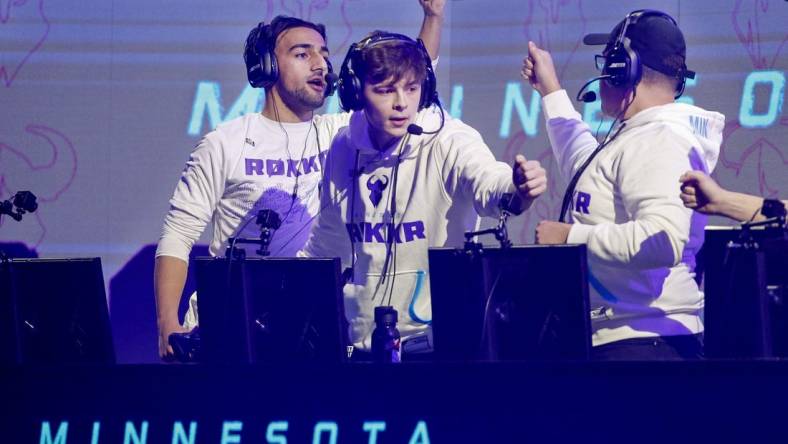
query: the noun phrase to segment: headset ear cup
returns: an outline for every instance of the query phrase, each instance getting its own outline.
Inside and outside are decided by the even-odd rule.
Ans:
[[[435,103],[436,85],[436,78],[431,66],[426,69],[425,77],[422,83],[422,88],[419,106],[419,110],[427,108],[431,106]]]
[[[262,27],[256,46],[260,59],[261,68],[260,79],[261,86],[267,89],[274,85],[278,78],[278,68],[276,58],[274,51],[275,42],[271,41],[275,38],[271,35],[272,30],[270,24]]]
[[[634,87],[639,82],[641,74],[640,60],[636,52],[630,49],[626,43],[614,46],[611,50],[607,52],[605,66],[603,70],[603,74],[612,76],[608,81],[613,85],[619,87]]]
[[[627,62],[626,67],[626,77],[622,83],[628,87],[634,88],[641,81],[642,69],[640,59],[637,52],[630,47],[629,43],[629,39],[625,39],[624,48]]]
[[[261,72],[263,68],[263,62],[258,50],[258,45],[262,23],[251,30],[247,37],[244,50],[244,61],[246,66],[247,78],[250,85],[255,88],[259,88],[262,87],[262,79]]]
[[[345,111],[349,111],[352,109],[349,102],[348,91],[349,87],[347,83],[348,81],[347,77],[340,74],[337,84],[337,93],[339,97],[340,103],[341,108]]]
[[[605,64],[602,74],[611,76],[607,81],[614,86],[622,86],[624,78],[623,72],[625,72],[623,68],[626,62],[622,56],[619,47],[615,46],[605,54]]]
[[[354,43],[349,49],[341,68],[338,83],[338,92],[341,106],[343,110],[348,111],[352,110],[356,111],[363,108],[362,91],[361,81],[358,78],[352,67],[353,61],[359,51],[358,44]]]
[[[275,54],[272,50],[267,52],[267,56],[269,61],[268,64],[269,68],[267,72],[267,76],[270,87],[278,80],[278,64],[277,59]]]
[[[351,68],[344,75],[340,77],[338,84],[338,90],[342,109],[346,111],[360,111],[363,107],[363,88],[360,81]]]
[[[339,97],[340,103],[341,108],[345,111],[349,111],[353,110],[352,96],[353,96],[351,91],[353,87],[349,78],[349,76],[344,67],[340,73],[340,75],[337,84],[337,92]]]
[[[270,55],[268,51],[264,51],[258,56],[260,57],[261,73],[261,82],[264,88],[271,86],[268,81],[270,77],[271,66],[271,62]]]
[[[419,110],[427,108],[437,103],[437,82],[435,73],[432,64],[431,58],[422,39],[417,39],[416,43],[424,59],[426,75],[422,84],[422,90],[419,105]]]
[[[353,109],[357,111],[362,109],[364,104],[363,89],[363,85],[361,80],[355,73],[351,76],[351,80],[353,87]]]
[[[615,40],[611,49],[605,53],[606,59],[603,74],[612,76],[608,81],[613,85],[619,87],[631,87],[637,84],[640,72],[639,61],[636,52],[631,49],[630,44],[630,40],[626,36],[629,26],[636,21],[640,16],[642,11],[634,11],[626,16],[623,24]]]

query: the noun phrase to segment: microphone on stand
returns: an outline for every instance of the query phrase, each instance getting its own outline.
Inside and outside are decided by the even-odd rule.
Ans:
[[[18,191],[13,198],[13,204],[10,200],[0,201],[0,217],[5,214],[11,216],[15,221],[20,221],[25,213],[30,213],[35,212],[38,207],[35,195],[29,191]]]
[[[263,209],[258,212],[255,223],[260,226],[261,231],[260,240],[260,244],[261,246],[257,253],[262,256],[269,256],[270,254],[269,248],[273,234],[281,225],[281,219],[279,215],[276,211],[269,209]]]

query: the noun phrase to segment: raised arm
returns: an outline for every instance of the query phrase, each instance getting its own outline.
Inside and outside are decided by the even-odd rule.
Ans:
[[[498,216],[498,203],[504,193],[514,193],[514,198],[508,209],[518,214],[529,208],[535,199],[546,191],[547,183],[545,170],[537,160],[527,160],[523,155],[517,155],[512,166],[496,160],[491,151],[477,131],[466,125],[454,122],[454,127],[442,137],[439,145],[435,149],[439,149],[444,161],[439,163],[438,172],[444,179],[447,190],[451,196],[461,190],[474,199],[474,207],[479,215],[493,217]]]
[[[424,11],[424,16],[421,29],[419,34],[419,38],[424,41],[425,46],[432,60],[436,60],[439,54],[441,35],[444,18],[444,12],[446,0],[418,0]]]
[[[553,62],[551,55],[549,52],[540,48],[533,42],[529,40],[528,47],[528,54],[523,60],[523,64],[521,70],[521,76],[525,80],[543,97],[562,89]]]
[[[598,145],[597,141],[590,129],[575,109],[566,93],[561,87],[550,53],[537,47],[536,43],[528,42],[528,54],[524,59],[520,75],[543,97],[543,108],[549,141],[562,175],[568,181]]]

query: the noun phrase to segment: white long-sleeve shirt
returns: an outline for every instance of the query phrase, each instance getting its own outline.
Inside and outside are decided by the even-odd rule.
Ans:
[[[212,229],[210,253],[215,256],[223,256],[229,236],[259,238],[260,230],[253,220],[259,209],[270,209],[277,212],[283,224],[273,235],[270,250],[273,256],[293,256],[305,243],[319,206],[318,187],[321,181],[326,150],[337,131],[349,122],[349,114],[318,115],[311,122],[281,123],[268,119],[259,113],[246,115],[220,125],[201,140],[192,152],[171,199],[155,256],[171,256],[187,261],[192,247],[209,223]],[[243,233],[238,231],[246,223]]]
[[[706,217],[684,207],[679,197],[679,178],[685,171],[693,169],[711,172],[716,164],[724,125],[724,115],[685,104],[673,103],[644,110],[627,120],[619,135],[593,159],[577,183],[573,197],[571,211],[573,224],[566,242],[587,245],[589,256],[589,271],[593,342],[594,346],[631,338],[695,334],[703,331],[701,316],[703,296],[694,280],[695,255],[702,244]],[[545,96],[543,100],[549,139],[563,176],[569,180],[599,144],[573,107],[565,91],[561,90]]]
[[[369,137],[368,124],[364,112],[353,114],[349,126],[338,133],[328,155],[320,213],[302,256],[339,256],[344,267],[354,266],[354,280],[344,288],[345,313],[350,325],[351,343],[363,350],[370,350],[375,306],[392,305],[399,313],[398,327],[403,339],[428,332],[432,316],[428,260],[428,247],[463,245],[465,231],[478,227],[478,215],[498,216],[498,201],[504,193],[514,192],[511,166],[497,161],[476,130],[447,116],[445,127],[438,135],[405,136],[403,142],[382,153],[374,149]],[[418,113],[417,122],[427,131],[438,127],[439,119],[432,108]],[[392,238],[391,249],[386,244],[389,234]],[[396,200],[391,194],[396,187]],[[385,267],[387,254],[390,264]]]

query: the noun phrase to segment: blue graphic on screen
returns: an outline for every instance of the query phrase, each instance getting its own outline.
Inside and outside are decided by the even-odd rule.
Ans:
[[[776,71],[757,71],[749,74],[746,79],[743,90],[739,118],[742,126],[750,128],[765,128],[774,124],[781,115],[785,93],[786,78],[784,72]],[[768,88],[769,93],[765,112],[756,112],[756,97],[755,90],[758,86]]]

